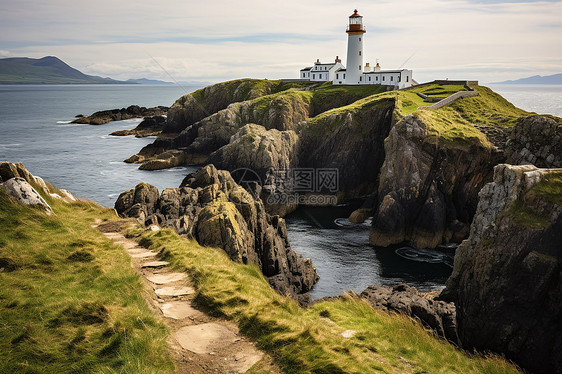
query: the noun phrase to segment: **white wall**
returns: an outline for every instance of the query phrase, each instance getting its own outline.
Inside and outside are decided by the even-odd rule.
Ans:
[[[362,75],[363,59],[363,42],[364,34],[352,35],[354,34],[348,34],[348,44],[346,65],[346,84],[360,84],[360,76]]]

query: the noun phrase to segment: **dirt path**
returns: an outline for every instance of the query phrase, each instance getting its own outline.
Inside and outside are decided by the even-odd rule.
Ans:
[[[120,231],[120,224],[112,222],[104,224],[96,223],[95,227],[116,244],[121,245],[131,256],[133,266],[142,277],[146,291],[144,296],[150,306],[163,317],[171,332],[168,342],[172,358],[176,365],[176,372],[193,374],[200,373],[246,373],[255,363],[262,371],[279,372],[271,359],[256,348],[253,343],[239,333],[237,326],[231,322],[210,317],[200,311],[193,300],[195,293],[186,274],[171,271],[166,261],[159,261],[156,257],[157,253],[140,247],[136,241],[126,238]]]

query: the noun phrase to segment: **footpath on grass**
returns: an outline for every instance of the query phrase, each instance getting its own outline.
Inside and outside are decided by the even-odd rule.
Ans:
[[[102,223],[100,219],[92,227],[96,228],[116,244],[122,246],[132,258],[132,266],[141,276],[144,282],[146,291],[144,297],[151,308],[156,312],[161,314],[170,331],[168,340],[171,356],[175,363],[177,372],[182,373],[245,373],[254,366],[252,370],[274,372],[278,371],[271,359],[256,348],[253,343],[239,333],[237,326],[231,322],[211,317],[200,311],[194,300],[195,291],[185,273],[175,272],[169,268],[169,263],[156,258],[157,253],[139,246],[136,241],[125,237],[121,231],[127,221]]]

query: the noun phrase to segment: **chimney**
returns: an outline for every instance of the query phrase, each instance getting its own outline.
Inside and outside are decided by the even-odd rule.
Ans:
[[[341,63],[341,59],[339,59],[339,56],[336,56],[335,63]]]

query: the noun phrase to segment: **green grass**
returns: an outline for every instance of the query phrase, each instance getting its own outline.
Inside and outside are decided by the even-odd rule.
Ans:
[[[517,108],[500,95],[488,88],[483,86],[477,86],[474,88],[478,91],[479,95],[474,97],[458,100],[450,105],[462,117],[469,122],[475,124],[479,124],[510,127],[514,125],[519,117],[531,115],[533,114]]]
[[[148,308],[142,296],[143,286],[130,264],[130,257],[121,247],[114,245],[100,233],[90,227],[95,218],[114,219],[112,211],[87,202],[67,204],[46,197],[57,215],[47,216],[41,211],[11,202],[4,192],[0,193],[0,262],[8,266],[0,275],[0,373],[173,373],[174,367],[168,355],[166,341],[167,329]]]
[[[562,207],[562,171],[550,171],[545,175],[541,181],[534,186],[531,190],[538,195],[549,201],[554,203]]]
[[[442,144],[449,146],[466,148],[473,144],[477,144],[489,149],[493,146],[487,139],[485,135],[463,118],[456,111],[449,107],[445,107],[435,110],[416,111],[413,115],[421,120],[426,124],[428,131],[430,137],[437,140]]]
[[[289,373],[517,373],[516,368],[500,358],[470,355],[456,349],[451,345],[439,339],[405,316],[388,314],[371,308],[367,303],[353,296],[349,296],[344,299],[319,303],[307,309],[302,309],[292,300],[281,296],[272,290],[255,265],[243,265],[231,262],[222,250],[202,247],[195,242],[181,237],[168,229],[153,233],[144,233],[140,244],[159,251],[162,258],[170,261],[175,268],[189,274],[197,290],[196,301],[211,314],[228,318],[236,322],[243,333],[256,342],[258,347],[270,353],[282,370]],[[341,333],[349,328],[357,332],[353,338],[342,338]]]
[[[465,85],[451,84],[444,84],[446,85],[438,84],[424,84],[406,89],[407,92],[417,93],[421,93],[427,95],[427,96],[443,98],[447,97],[457,92],[466,90]]]
[[[507,210],[501,213],[498,217],[498,220],[506,216],[510,217],[516,223],[525,227],[539,230],[547,227],[550,221],[549,217],[537,213],[532,207],[536,199],[546,200],[557,205],[562,206],[562,171],[552,171],[544,175],[542,180],[534,186],[522,197],[512,202]]]

